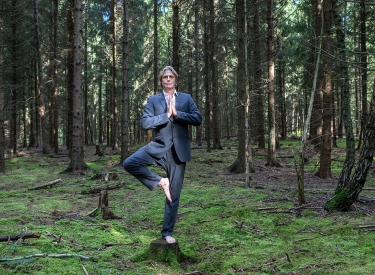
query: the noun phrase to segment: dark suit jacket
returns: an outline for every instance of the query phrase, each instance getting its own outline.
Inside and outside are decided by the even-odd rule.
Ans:
[[[143,147],[146,152],[155,157],[159,158],[165,155],[168,150],[174,145],[175,150],[180,161],[183,162],[190,161],[191,159],[190,139],[188,131],[188,125],[199,126],[202,122],[202,117],[193,100],[189,94],[178,92],[175,98],[175,105],[177,112],[177,117],[168,118],[166,111],[167,111],[167,104],[163,92],[159,93],[159,94],[149,97],[140,122],[142,129],[146,130],[150,129],[154,129],[154,138],[149,144]]]

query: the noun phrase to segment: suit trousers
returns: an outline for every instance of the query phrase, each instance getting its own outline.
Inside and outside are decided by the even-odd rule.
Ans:
[[[153,165],[159,165],[166,171],[170,184],[170,191],[172,199],[172,204],[167,199],[165,200],[164,219],[161,233],[163,237],[172,236],[174,227],[177,217],[180,195],[184,178],[186,162],[180,162],[173,145],[162,158],[156,158],[149,154],[142,148],[137,151],[126,159],[123,164],[124,169],[136,178],[150,190],[153,190],[159,183],[162,177],[151,171],[146,167]]]

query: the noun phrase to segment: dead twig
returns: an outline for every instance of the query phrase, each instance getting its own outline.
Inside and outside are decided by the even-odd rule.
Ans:
[[[83,264],[81,264],[83,270],[85,274],[85,275],[89,275],[89,274]]]
[[[87,260],[91,258],[87,256],[76,254],[32,254],[34,255],[23,256],[25,257],[9,258],[2,258],[1,257],[0,262],[10,261],[14,261],[27,259],[41,257],[61,258],[72,257],[78,257],[81,259]]]

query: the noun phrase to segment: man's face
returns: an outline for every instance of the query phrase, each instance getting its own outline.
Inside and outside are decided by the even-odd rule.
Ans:
[[[164,71],[162,79],[162,83],[163,89],[167,90],[170,89],[174,89],[175,87],[176,80],[174,75],[171,70],[168,70],[168,69]]]

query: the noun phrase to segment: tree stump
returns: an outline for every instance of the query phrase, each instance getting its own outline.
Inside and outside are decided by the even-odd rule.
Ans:
[[[100,194],[98,207],[92,211],[88,214],[90,217],[94,217],[99,215],[99,212],[103,213],[102,214],[102,218],[105,219],[120,219],[120,217],[114,214],[109,208],[108,195],[108,191],[104,190],[106,191],[101,191]]]
[[[151,242],[150,247],[144,251],[140,253],[133,256],[132,260],[137,262],[149,260],[147,261],[166,262],[172,265],[178,265],[185,258],[184,254],[180,250],[178,242],[171,244],[167,243],[162,237]]]
[[[96,151],[94,155],[103,156],[103,154],[100,149],[100,146],[98,145],[96,145]]]

